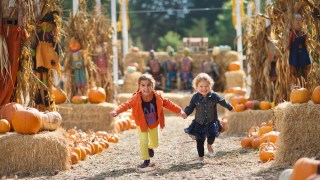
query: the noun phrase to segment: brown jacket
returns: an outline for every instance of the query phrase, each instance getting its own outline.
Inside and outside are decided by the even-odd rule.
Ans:
[[[119,114],[128,110],[132,108],[132,114],[134,118],[136,125],[140,127],[141,131],[143,132],[147,131],[148,125],[145,119],[144,113],[142,108],[142,104],[141,93],[140,91],[133,95],[131,99],[126,102],[119,105],[116,110],[117,114]],[[153,126],[149,128],[154,128],[158,126],[159,122],[161,128],[164,128],[165,124],[164,120],[164,116],[163,107],[166,108],[171,111],[177,113],[177,114],[181,112],[181,108],[177,105],[171,101],[162,97],[158,92],[154,91],[153,92],[156,97],[157,113],[158,117],[158,121],[151,125]]]

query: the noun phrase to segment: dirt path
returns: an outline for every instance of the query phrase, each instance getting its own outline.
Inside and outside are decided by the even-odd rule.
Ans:
[[[179,117],[168,117],[166,120],[166,128],[160,134],[159,148],[155,149],[155,157],[151,159],[155,166],[142,169],[137,168],[138,164],[142,163],[140,156],[138,141],[138,136],[136,130],[130,130],[120,134],[120,142],[116,144],[111,144],[109,149],[104,150],[102,154],[91,156],[86,160],[74,165],[70,170],[48,174],[35,174],[25,177],[27,179],[78,179],[123,179],[127,180],[132,179],[272,179],[277,180],[282,169],[272,168],[272,162],[262,163],[259,161],[258,152],[250,149],[242,149],[239,142],[242,137],[227,137],[222,134],[216,139],[215,143],[217,154],[214,158],[205,157],[205,165],[193,163],[197,158],[196,143],[182,131],[191,121],[191,117],[185,120]]]

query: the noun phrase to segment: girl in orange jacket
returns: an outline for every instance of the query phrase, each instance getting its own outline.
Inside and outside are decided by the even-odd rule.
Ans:
[[[137,92],[133,95],[131,99],[126,102],[121,104],[114,110],[110,113],[114,118],[119,114],[128,110],[132,108],[132,114],[137,125],[138,132],[140,141],[140,149],[144,162],[138,167],[143,168],[148,167],[150,163],[150,157],[154,157],[154,148],[158,147],[158,126],[160,123],[160,128],[163,129],[165,125],[163,107],[173,112],[178,113],[184,118],[188,117],[181,108],[177,105],[171,101],[162,97],[159,93],[154,90],[155,85],[155,81],[150,74],[144,74],[139,77],[138,82],[139,88]]]

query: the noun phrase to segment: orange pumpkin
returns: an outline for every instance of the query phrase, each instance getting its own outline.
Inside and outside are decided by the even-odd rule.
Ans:
[[[236,112],[241,112],[245,110],[245,105],[240,103],[241,104],[237,104],[234,108]]]
[[[260,160],[263,162],[268,162],[266,161],[272,160],[274,159],[274,155],[276,150],[276,146],[272,143],[271,142],[267,143],[264,143],[260,144],[259,153]]]
[[[34,134],[38,133],[41,127],[41,121],[39,113],[33,112],[35,111],[21,110],[17,110],[14,115],[12,120],[12,124],[13,128],[17,133],[24,134]]]
[[[307,90],[306,88],[294,87],[296,88],[292,89],[290,96],[290,102],[293,103],[307,103],[309,99],[309,95]]]
[[[311,98],[314,104],[320,104],[320,86],[318,86],[313,90],[312,97],[313,98]]]
[[[52,95],[53,93],[55,103],[58,104],[64,103],[66,100],[67,99],[66,96],[65,92],[60,89],[53,88],[52,91]]]
[[[252,147],[255,149],[259,149],[260,145],[260,141],[261,137],[257,137],[253,139],[252,142]]]
[[[248,101],[247,100],[244,96],[236,96],[238,97],[233,97],[230,102],[231,105],[234,106],[235,106],[240,103],[243,104],[244,104]]]
[[[24,107],[21,105],[17,103],[13,102],[9,103],[5,105],[1,108],[1,118],[8,120],[8,122],[10,123],[11,129],[12,127],[12,120],[13,116],[17,110],[24,110]]]
[[[260,109],[263,110],[267,110],[271,108],[271,103],[268,101],[261,101],[259,105]]]
[[[274,129],[272,128],[274,127],[270,126],[264,125],[266,126],[261,126],[259,132],[259,134],[260,136],[272,131]]]
[[[94,87],[96,88],[92,88],[89,90],[88,97],[89,102],[92,103],[96,104],[98,103],[102,103],[106,101],[106,93],[104,89],[100,87]]]
[[[252,147],[252,142],[253,138],[249,137],[244,137],[241,141],[241,146],[244,148]]]
[[[316,173],[317,171],[318,166],[320,165],[320,161],[318,160],[313,159],[305,157],[301,157],[303,158],[298,159],[295,163],[293,167],[293,171],[291,176],[291,180],[296,180],[307,179],[307,177],[311,176],[311,175]]]
[[[247,101],[245,104],[246,109],[252,109],[253,110],[254,109],[254,105],[255,101]]]
[[[260,140],[260,144],[262,143],[271,142],[275,144],[277,140],[278,136],[280,132],[276,131],[271,131],[267,133],[262,135],[261,139]]]
[[[5,119],[0,119],[0,133],[5,133],[10,131],[10,123]]]
[[[79,158],[78,154],[74,153],[76,152],[71,152],[70,156],[71,164],[77,164],[79,162]]]
[[[240,70],[240,62],[238,61],[234,61],[230,63],[229,62],[228,69],[230,71],[235,71]]]

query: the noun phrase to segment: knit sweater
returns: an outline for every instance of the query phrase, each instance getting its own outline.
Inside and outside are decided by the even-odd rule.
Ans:
[[[134,118],[136,125],[139,126],[142,132],[146,132],[148,128],[147,122],[146,121],[143,110],[142,105],[142,98],[141,100],[142,95],[140,91],[138,91],[133,95],[131,99],[126,102],[119,105],[116,110],[117,114],[119,114],[128,110],[132,108],[132,114]],[[158,117],[157,123],[152,124],[152,126],[148,126],[151,128],[154,128],[158,126],[158,124],[160,124],[160,128],[164,128],[165,126],[164,116],[163,107],[177,114],[181,112],[181,107],[180,107],[171,101],[167,99],[162,97],[158,92],[154,91],[152,91],[153,93],[156,97],[157,113]]]

